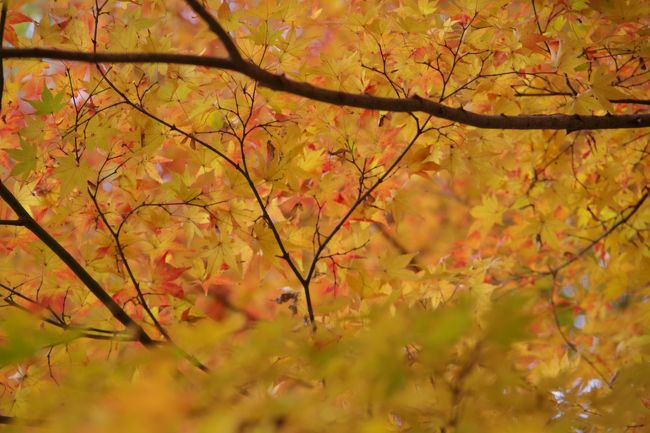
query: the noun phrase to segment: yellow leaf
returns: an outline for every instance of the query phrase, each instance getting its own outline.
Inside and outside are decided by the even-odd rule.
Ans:
[[[477,220],[472,225],[471,232],[477,228],[481,230],[482,235],[484,235],[496,224],[501,224],[503,214],[505,210],[500,205],[495,196],[484,195],[482,199],[482,204],[474,207],[470,210],[470,214]]]

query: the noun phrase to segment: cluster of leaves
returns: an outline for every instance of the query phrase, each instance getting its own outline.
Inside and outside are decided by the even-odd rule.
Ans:
[[[595,0],[520,0],[248,1],[57,1],[4,1],[0,27],[3,34],[0,166],[0,385],[0,417],[19,432],[31,426],[65,432],[141,431],[312,432],[438,431],[443,432],[640,431],[650,425],[650,372],[647,365],[650,274],[650,132],[638,126],[650,126],[650,3]]]

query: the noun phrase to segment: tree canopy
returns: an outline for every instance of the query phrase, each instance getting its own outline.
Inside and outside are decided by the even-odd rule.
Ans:
[[[597,0],[437,0],[225,1],[4,0],[0,17],[0,130],[0,419],[8,431],[99,432],[384,432],[636,432],[650,426],[650,208],[650,2]]]

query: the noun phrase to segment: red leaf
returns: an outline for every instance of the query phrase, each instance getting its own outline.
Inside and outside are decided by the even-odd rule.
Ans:
[[[176,267],[166,262],[170,251],[166,251],[160,258],[155,261],[154,279],[159,283],[162,290],[176,297],[181,298],[184,296],[184,290],[178,283],[172,282],[181,276],[186,270],[190,269],[190,267]]]
[[[18,46],[18,37],[12,25],[16,24],[28,22],[32,22],[33,19],[19,12],[9,11],[7,17],[6,22],[7,26],[5,28],[3,39],[10,43],[14,46]]]
[[[156,275],[160,280],[167,281],[171,281],[176,279],[182,275],[182,273],[191,268],[189,267],[179,268],[167,263],[167,258],[170,251],[166,251],[156,262]]]
[[[22,23],[27,22],[33,22],[32,18],[19,12],[11,11],[12,12],[8,12],[7,19],[7,24],[11,25],[14,24]]]

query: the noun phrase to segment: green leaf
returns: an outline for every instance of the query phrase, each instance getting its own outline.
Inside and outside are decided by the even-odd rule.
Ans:
[[[434,358],[439,356],[442,351],[447,349],[461,338],[470,328],[473,322],[471,304],[463,299],[458,305],[451,308],[443,308],[432,313],[430,312],[420,314],[416,318],[415,324],[422,348],[423,352]]]
[[[73,155],[58,159],[59,165],[54,172],[61,177],[61,194],[66,195],[76,189],[81,191],[85,190],[87,181],[95,174],[90,166],[84,161],[77,162]]]
[[[42,329],[41,322],[26,313],[17,310],[6,313],[3,322],[0,326],[4,338],[0,347],[0,367],[2,367],[20,362],[35,355],[41,350],[57,345],[67,343],[79,337],[79,333],[69,331],[63,332],[58,332],[52,329]]]
[[[208,126],[209,126],[215,130],[220,130],[223,126],[224,122],[224,118],[221,112],[219,111],[214,111],[208,115],[207,122]]]
[[[531,318],[529,314],[529,299],[521,294],[511,294],[494,303],[487,319],[486,335],[489,340],[503,347],[508,347],[514,342],[522,340],[530,336]]]
[[[53,95],[48,88],[44,84],[41,96],[41,101],[26,101],[37,110],[36,114],[52,114],[57,112],[66,105],[63,101],[65,95],[63,92]]]
[[[14,166],[11,173],[12,176],[25,176],[31,173],[36,168],[37,156],[37,146],[34,145],[26,141],[20,136],[21,149],[11,149],[7,151],[10,156],[15,162]]]

